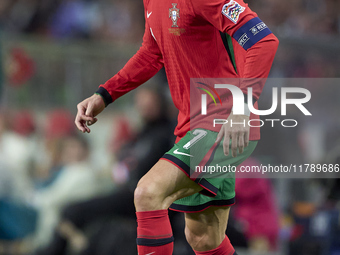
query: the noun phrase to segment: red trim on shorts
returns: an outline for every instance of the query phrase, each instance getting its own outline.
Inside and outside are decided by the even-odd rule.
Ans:
[[[215,207],[227,207],[232,206],[236,203],[234,201],[234,203],[227,205],[210,205],[206,207],[203,209],[195,211],[196,210],[188,210],[174,209],[170,207],[169,210],[176,211],[176,212],[191,213],[201,212],[209,208],[214,206]],[[188,207],[190,207],[189,205]]]

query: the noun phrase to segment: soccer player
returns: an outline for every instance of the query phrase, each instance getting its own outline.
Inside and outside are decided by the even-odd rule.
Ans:
[[[234,189],[235,183],[233,178],[191,178],[190,173],[190,158],[200,158],[207,166],[217,158],[224,157],[228,165],[238,165],[251,154],[260,138],[259,129],[247,126],[226,124],[214,127],[206,124],[205,117],[209,119],[209,115],[200,115],[200,101],[190,102],[190,78],[267,78],[278,46],[278,40],[250,8],[241,0],[144,0],[145,18],[145,30],[142,47],[138,51],[119,72],[100,87],[95,94],[77,105],[78,112],[75,121],[79,130],[85,133],[90,133],[89,126],[97,121],[96,117],[107,106],[121,96],[142,84],[153,76],[164,66],[167,76],[170,90],[175,106],[179,109],[178,122],[175,132],[177,139],[173,148],[162,157],[138,183],[134,196],[137,219],[137,247],[139,255],[170,255],[173,250],[173,236],[167,212],[168,208],[185,213],[185,233],[187,240],[196,254],[232,255],[236,253],[225,233],[230,207],[234,202],[235,193]],[[228,103],[224,119],[238,123],[258,118],[252,114],[239,115],[233,114],[232,104]],[[260,82],[251,83],[247,82],[237,84],[246,96],[250,85],[253,90],[253,99],[258,100],[264,85]],[[200,156],[191,155],[192,151],[197,151]],[[194,143],[191,138],[197,136]]]

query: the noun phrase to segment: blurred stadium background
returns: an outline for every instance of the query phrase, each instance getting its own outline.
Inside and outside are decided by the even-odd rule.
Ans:
[[[140,46],[144,30],[143,4],[141,0],[0,0],[0,254],[137,254],[134,249],[135,227],[134,217],[128,213],[119,215],[104,214],[80,228],[75,222],[67,222],[67,209],[80,202],[119,192],[126,183],[131,183],[131,169],[138,171],[143,158],[150,161],[145,155],[136,156],[133,152],[147,150],[138,144],[139,137],[144,136],[143,128],[155,122],[150,101],[158,97],[160,107],[167,101],[166,115],[170,124],[176,122],[176,111],[172,105],[163,70],[145,86],[157,94],[140,96],[142,88],[122,98],[106,109],[92,130],[91,135],[81,135],[76,132],[73,123],[77,103],[92,94],[98,86],[116,73],[136,51]],[[340,88],[338,84],[340,75],[340,0],[245,0],[278,37],[281,43],[269,77],[276,78],[334,78],[334,87],[311,86],[312,97],[322,98],[309,104],[318,116],[308,123],[299,116],[295,117],[305,124],[289,131],[279,128],[262,130],[262,139],[250,164],[271,163],[276,164],[307,163],[340,163]],[[230,222],[231,240],[238,246],[240,255],[256,254],[327,255],[340,254],[340,183],[338,178],[328,179],[305,178],[299,179],[280,178],[247,182],[243,180],[239,183],[239,198]],[[171,217],[178,228],[174,255],[191,254],[180,231],[183,226],[183,218],[176,214]],[[260,103],[266,106],[265,95],[271,91],[270,85],[265,87]],[[45,247],[52,247],[53,242],[58,243],[52,250],[46,251]],[[130,156],[120,155],[126,147]],[[167,139],[173,139],[171,131],[167,130]],[[327,107],[332,110],[324,113],[322,107]],[[94,204],[89,210],[99,210]]]

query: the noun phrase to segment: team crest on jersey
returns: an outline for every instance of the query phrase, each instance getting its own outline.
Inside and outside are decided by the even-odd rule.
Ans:
[[[240,4],[233,0],[231,0],[231,1],[223,6],[222,10],[222,14],[226,16],[228,18],[233,22],[236,24],[238,20],[241,13],[244,12],[245,8],[246,7],[241,6]]]
[[[169,17],[173,23],[172,26],[173,27],[178,27],[177,22],[180,17],[180,11],[177,7],[176,9],[177,3],[172,3],[172,8],[169,9]]]

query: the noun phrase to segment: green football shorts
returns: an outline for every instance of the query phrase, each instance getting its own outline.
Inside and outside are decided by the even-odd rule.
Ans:
[[[166,160],[173,164],[183,171],[189,178],[198,184],[204,189],[200,192],[176,201],[169,207],[172,210],[189,213],[202,211],[211,206],[229,206],[235,204],[235,175],[236,167],[251,155],[257,145],[257,141],[250,141],[248,146],[244,148],[244,152],[233,158],[231,155],[231,149],[229,156],[225,156],[223,150],[223,139],[219,144],[215,143],[216,138],[218,133],[209,130],[201,129],[195,129],[190,131],[179,141],[175,144],[173,148],[163,155],[162,160]]]

